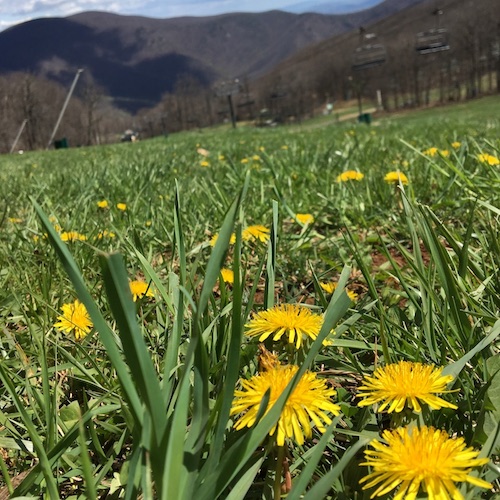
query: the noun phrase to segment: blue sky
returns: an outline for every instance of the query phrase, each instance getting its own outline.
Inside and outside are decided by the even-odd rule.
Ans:
[[[65,17],[80,12],[92,10],[106,11],[126,15],[141,15],[149,17],[167,18],[185,16],[207,16],[230,12],[261,12],[276,9],[285,9],[299,3],[325,3],[327,0],[321,0],[306,2],[298,0],[162,0],[7,0],[0,0],[0,30],[27,20],[43,17]],[[330,0],[330,3],[342,5],[359,4],[361,0]]]

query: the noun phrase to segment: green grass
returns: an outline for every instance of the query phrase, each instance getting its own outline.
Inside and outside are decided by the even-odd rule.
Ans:
[[[500,391],[498,343],[500,294],[500,166],[480,162],[480,153],[500,158],[500,98],[491,97],[465,104],[391,116],[376,116],[372,127],[348,121],[321,126],[321,121],[274,129],[203,130],[136,143],[5,156],[0,159],[0,345],[1,349],[0,466],[3,486],[15,497],[76,498],[278,498],[283,465],[288,467],[292,488],[287,498],[368,498],[373,490],[363,490],[358,480],[367,474],[362,451],[385,428],[405,424],[434,426],[462,439],[491,460],[473,473],[494,484],[491,492],[466,483],[457,484],[465,498],[493,498],[499,493],[498,470]],[[264,414],[266,395],[260,411],[262,417],[253,427],[235,432],[231,406],[239,378],[249,379],[259,371],[259,342],[245,335],[245,325],[255,314],[278,303],[300,303],[325,317],[319,338],[298,351],[270,338],[263,344],[283,362],[300,366],[299,372],[270,411]],[[358,406],[357,387],[376,367],[402,360],[434,365],[455,378],[441,397],[458,407],[388,415]],[[289,395],[307,369],[334,386],[341,412],[323,432],[317,430],[302,446],[289,441],[281,451],[270,434]],[[78,298],[85,306],[95,327],[82,341],[54,327],[62,307]],[[155,296],[133,302],[127,286],[133,278],[149,282]],[[271,231],[268,243],[243,239],[249,225],[264,225]],[[398,170],[407,174],[408,186],[393,186],[384,182],[385,173]],[[364,173],[362,181],[337,182],[338,174],[351,169]],[[233,285],[220,281],[222,267],[234,270]],[[85,236],[84,241],[60,241],[69,230]],[[294,218],[297,213],[313,215],[314,223],[303,225]],[[320,283],[338,281],[337,291],[330,297]],[[358,294],[356,302],[350,302],[343,288]],[[434,146],[438,151],[433,157],[426,151]],[[96,205],[107,199],[107,209]]]

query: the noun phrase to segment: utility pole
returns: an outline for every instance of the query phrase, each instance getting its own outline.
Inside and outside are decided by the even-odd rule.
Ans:
[[[24,120],[21,125],[19,130],[13,143],[10,150],[10,153],[14,153],[13,152],[22,133],[28,121],[29,120],[25,119]]]
[[[50,147],[56,134],[61,121],[73,92],[80,75],[84,70],[82,69],[78,69],[71,86],[64,103],[60,113],[57,121],[51,135],[46,148],[48,150]]]

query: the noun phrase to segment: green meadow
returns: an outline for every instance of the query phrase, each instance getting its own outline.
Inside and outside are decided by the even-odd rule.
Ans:
[[[461,104],[395,115],[374,115],[372,125],[322,119],[287,127],[202,130],[133,143],[12,155],[0,157],[0,392],[0,493],[11,498],[137,499],[327,499],[410,498],[496,498],[499,493],[500,407],[500,96]],[[388,367],[398,367],[389,380]]]

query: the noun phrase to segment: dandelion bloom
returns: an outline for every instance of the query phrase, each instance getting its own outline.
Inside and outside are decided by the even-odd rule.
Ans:
[[[385,182],[390,183],[399,184],[400,181],[403,184],[408,184],[408,179],[405,174],[399,171],[394,171],[387,173],[384,178]]]
[[[460,148],[461,144],[461,143],[457,141],[453,141],[455,142],[452,142],[451,146],[455,149],[456,149]]]
[[[127,207],[126,203],[117,203],[116,207],[120,210],[123,211],[124,211],[128,208]]]
[[[302,224],[305,225],[310,224],[314,222],[314,218],[312,214],[304,213],[306,214],[298,213],[295,216],[297,221]]]
[[[219,234],[217,233],[213,235],[210,241],[210,245],[213,247],[214,247],[216,243],[219,236]],[[229,242],[230,244],[234,244],[236,241],[236,236],[233,232],[230,237],[230,241]]]
[[[102,231],[100,231],[97,235],[97,239],[109,238],[112,239],[116,237],[116,234],[113,232],[106,230]]]
[[[149,284],[143,281],[139,280],[134,280],[129,282],[130,289],[134,302],[141,298],[145,296],[150,297],[154,296]]]
[[[57,317],[58,321],[53,326],[66,333],[74,332],[76,340],[82,339],[91,331],[93,324],[84,305],[78,300],[76,300],[72,303],[62,304],[61,309],[63,314]]]
[[[260,343],[272,335],[273,342],[281,339],[283,335],[288,336],[288,342],[295,345],[298,350],[305,339],[309,338],[315,340],[320,332],[323,321],[323,316],[318,314],[313,313],[306,307],[294,304],[279,304],[270,309],[265,310],[258,313],[245,325],[247,329],[246,334],[251,337],[259,337]]]
[[[360,483],[366,483],[362,489],[368,489],[377,486],[370,498],[382,496],[399,487],[393,500],[415,500],[421,489],[429,499],[452,500],[463,500],[463,496],[455,486],[455,482],[467,482],[477,487],[491,489],[491,484],[469,474],[473,468],[487,464],[489,458],[478,458],[479,452],[471,447],[467,447],[463,438],[450,438],[446,431],[424,426],[420,428],[398,428],[394,430],[385,430],[381,436],[387,443],[383,443],[376,439],[372,440],[370,444],[375,450],[365,450],[365,462],[361,464],[371,467],[371,473],[361,479]]]
[[[431,147],[424,151],[423,154],[433,157],[437,155],[438,151],[438,148],[436,147]]]
[[[450,153],[449,152],[448,150],[440,150],[440,155],[444,157],[448,157]]]
[[[479,153],[478,158],[481,163],[486,163],[491,166],[495,166],[500,165],[500,161],[497,157],[487,154],[480,154]]]
[[[69,241],[86,241],[87,237],[86,236],[75,231],[71,231],[67,232],[62,232],[60,235],[61,240],[66,242]]]
[[[268,241],[270,236],[270,230],[264,226],[260,225],[253,225],[248,227],[242,231],[242,238],[244,241],[253,240],[258,240],[264,243]]]
[[[322,282],[323,283],[320,283],[321,288],[327,293],[329,294],[333,294],[333,293],[337,287],[337,283],[331,282],[326,283]],[[350,290],[346,289],[345,290],[347,295],[352,302],[356,302],[357,298],[358,298],[358,294]]]
[[[222,278],[225,283],[233,284],[234,282],[234,274],[233,270],[225,268],[222,268],[220,271]]]
[[[14,217],[9,217],[8,220],[10,223],[15,224],[19,224],[23,222],[23,219]]]
[[[359,181],[363,179],[365,175],[360,172],[353,170],[347,170],[337,176],[337,182],[347,182],[351,180],[354,180]]]
[[[97,204],[98,208],[104,209],[109,207],[107,200],[100,200],[102,201],[98,201]]]
[[[311,420],[321,433],[325,431],[325,426],[331,424],[331,419],[327,414],[327,412],[337,416],[341,408],[330,399],[336,394],[334,389],[328,387],[325,381],[318,378],[314,372],[306,372],[302,377],[290,395],[275,426],[270,430],[270,435],[277,434],[276,441],[278,446],[283,446],[286,438],[293,439],[301,446],[306,438],[311,438],[312,434]],[[241,380],[242,389],[235,392],[231,411],[231,415],[243,414],[235,424],[235,429],[240,430],[245,427],[250,427],[254,425],[259,408],[266,392],[270,390],[270,397],[266,412],[270,410],[298,370],[299,366],[287,365],[277,365],[264,372],[259,373],[248,380]]]
[[[388,412],[401,412],[405,407],[406,402],[416,413],[421,411],[420,401],[426,404],[432,409],[449,408],[457,409],[457,406],[438,397],[434,394],[446,392],[446,387],[454,378],[450,375],[441,375],[443,367],[437,368],[431,365],[426,365],[417,362],[401,361],[396,363],[377,368],[372,376],[365,376],[363,383],[359,388],[360,396],[365,399],[358,403],[358,406],[366,406],[382,402],[377,412],[382,412],[386,407]]]
[[[209,167],[210,165],[209,161],[205,160],[204,160],[200,162],[200,166],[203,167]]]

